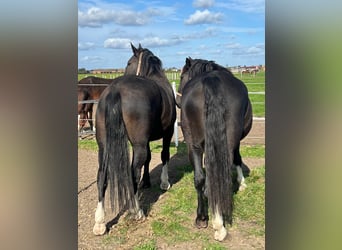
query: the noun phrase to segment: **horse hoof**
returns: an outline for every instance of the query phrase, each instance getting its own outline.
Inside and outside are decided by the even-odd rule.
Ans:
[[[146,217],[145,216],[143,212],[144,211],[140,209],[137,213],[135,217],[135,220],[140,221],[144,221]]]
[[[203,228],[207,228],[208,226],[208,222],[209,221],[205,220],[196,219],[195,222],[195,226],[199,229]]]
[[[171,186],[170,183],[161,183],[160,186],[161,189],[165,191],[169,190]]]
[[[241,185],[240,183],[239,190],[240,191],[244,191],[247,187],[247,185],[243,183]]]
[[[106,227],[104,223],[95,223],[93,230],[94,235],[101,236],[99,235],[104,235],[106,231]]]
[[[146,217],[145,216],[142,209],[141,209],[137,212],[132,212],[134,211],[129,212],[125,218],[127,220],[143,221],[144,221]]]
[[[215,231],[215,232],[214,236],[215,240],[219,241],[223,241],[225,238],[227,234],[227,231],[223,226],[222,229]]]

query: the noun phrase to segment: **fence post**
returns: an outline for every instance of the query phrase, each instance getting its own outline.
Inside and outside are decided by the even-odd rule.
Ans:
[[[80,122],[80,116],[79,113],[77,117],[78,117],[77,123],[78,125],[78,132],[80,128],[79,124]]]
[[[174,125],[174,132],[175,146],[178,147],[178,124],[177,115],[176,118]],[[172,87],[174,94],[175,98],[176,96],[176,85],[174,80],[172,83]]]

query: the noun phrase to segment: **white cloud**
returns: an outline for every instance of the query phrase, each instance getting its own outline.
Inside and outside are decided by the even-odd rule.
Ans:
[[[78,49],[81,50],[87,50],[92,49],[96,47],[95,43],[90,42],[86,42],[84,43],[78,43]]]
[[[135,26],[144,25],[150,22],[151,17],[159,15],[158,11],[154,9],[148,9],[142,12],[138,12],[130,10],[123,10],[117,11],[112,9],[110,10],[103,9],[96,7],[90,7],[87,11],[83,12],[79,10],[78,13],[78,25],[81,27],[87,27],[98,28],[103,26],[104,24],[113,23],[126,26]]]
[[[180,41],[187,41],[195,39],[201,39],[209,37],[213,37],[216,36],[217,32],[217,31],[215,28],[209,27],[204,30],[202,30],[198,32],[186,33],[182,35],[178,35],[178,34],[173,36],[172,38],[176,40],[176,39]]]
[[[228,43],[230,44],[226,44],[225,47],[227,49],[237,49],[242,48],[242,47],[240,43]]]
[[[207,8],[213,6],[215,2],[214,0],[194,0],[193,2],[193,6],[197,8]]]
[[[264,45],[260,44],[256,44],[258,45],[242,48],[237,48],[237,49],[233,51],[233,55],[246,56],[253,56],[264,55],[265,53],[264,49]]]
[[[162,38],[156,37],[146,37],[140,42],[146,47],[159,47],[171,45],[175,44],[176,40],[160,39]]]
[[[81,61],[84,62],[94,63],[95,62],[100,62],[104,60],[104,58],[99,56],[85,56],[81,58]]]
[[[223,14],[218,12],[214,13],[213,13],[206,9],[207,10],[202,11],[196,10],[196,12],[189,17],[184,23],[188,25],[198,24],[211,23],[218,23],[222,21],[223,15]]]
[[[104,47],[106,48],[119,49],[123,49],[130,48],[130,44],[132,41],[132,40],[125,38],[109,38],[104,41]]]
[[[240,27],[223,27],[220,29],[224,32],[231,33],[243,33],[254,34],[259,32],[263,32],[264,30],[264,28],[262,27],[256,28]]]
[[[232,10],[250,13],[265,13],[265,0],[232,0],[228,2],[226,2],[216,3],[217,7],[224,8]]]

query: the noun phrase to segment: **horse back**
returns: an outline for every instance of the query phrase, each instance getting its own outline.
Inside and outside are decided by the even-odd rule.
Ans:
[[[183,90],[182,97],[181,108],[182,112],[181,117],[185,135],[188,134],[188,139],[194,141],[195,139],[198,143],[204,140],[205,118],[205,105],[204,88],[211,89],[213,94],[222,101],[221,105],[223,114],[222,118],[222,122],[233,123],[242,129],[241,138],[247,135],[251,127],[252,113],[247,89],[243,82],[236,78],[230,73],[223,71],[210,71],[192,79],[186,84]]]
[[[123,119],[130,141],[134,143],[139,143],[139,141],[161,139],[163,130],[162,121],[162,95],[160,90],[155,82],[145,78],[136,76],[126,75],[114,79],[110,86],[102,93],[98,106],[99,112],[104,112],[106,103],[105,100],[109,93],[119,93],[120,97]]]

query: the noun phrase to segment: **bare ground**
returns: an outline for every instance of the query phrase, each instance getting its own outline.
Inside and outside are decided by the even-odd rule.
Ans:
[[[111,214],[107,201],[106,204],[106,221],[112,221],[113,226],[108,235],[100,236],[94,236],[92,230],[94,223],[94,216],[97,203],[97,194],[96,179],[98,164],[97,152],[86,150],[78,150],[78,249],[132,249],[136,246],[153,238],[153,233],[151,225],[152,218],[158,214],[158,204],[162,204],[163,200],[167,199],[167,193],[158,192],[147,189],[141,190],[141,203],[147,217],[145,221],[141,222],[132,222],[124,220],[122,217],[118,220],[115,214]],[[229,249],[265,249],[265,241],[264,236],[251,236],[245,231],[252,225],[246,222],[236,221],[228,230],[230,236],[221,243]],[[264,121],[255,121],[252,130],[248,136],[242,141],[242,145],[265,144]],[[203,246],[199,246],[198,241],[194,240],[181,243],[171,243],[158,239],[156,242],[158,249],[203,249]],[[170,160],[169,175],[171,184],[176,184],[179,180],[179,176],[173,173],[173,167],[188,164],[188,160],[186,155],[174,154]],[[152,158],[150,166],[150,173],[152,185],[160,182],[161,163],[159,154],[152,154]],[[261,166],[265,164],[265,159],[255,158],[244,158],[243,161],[250,169]],[[188,225],[194,233],[201,232],[209,238],[213,238],[213,230],[210,223],[208,229],[200,230]],[[180,141],[184,140],[179,129]],[[192,218],[195,218],[195,210]],[[126,223],[131,223],[128,227]],[[235,224],[239,224],[238,228]]]

